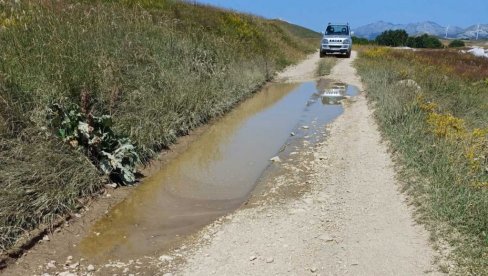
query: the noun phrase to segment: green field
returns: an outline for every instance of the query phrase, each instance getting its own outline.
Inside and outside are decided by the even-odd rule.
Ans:
[[[95,195],[114,173],[105,173],[107,163],[101,159],[105,151],[123,148],[122,140],[136,149],[127,151],[144,163],[169,146],[180,136],[216,117],[220,116],[257,90],[279,70],[298,61],[314,51],[320,39],[320,34],[279,20],[269,20],[210,7],[170,0],[76,1],[0,1],[0,147],[0,251],[11,247],[21,235],[43,223],[48,223],[83,206],[79,199]],[[61,107],[52,115],[55,106]]]

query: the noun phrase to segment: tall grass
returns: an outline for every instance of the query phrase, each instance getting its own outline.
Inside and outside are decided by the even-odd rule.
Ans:
[[[419,220],[427,225],[438,245],[443,241],[447,241],[453,249],[448,259],[456,264],[455,269],[440,263],[442,270],[455,274],[484,275],[488,269],[488,104],[488,75],[482,68],[488,68],[488,60],[474,60],[469,56],[447,52],[399,52],[382,48],[375,48],[363,52],[357,63],[359,73],[367,85],[368,97],[374,105],[376,117],[384,134],[389,140],[399,159],[402,179],[405,184],[404,188],[417,208]],[[483,75],[477,70],[458,72],[459,65],[468,68],[479,66]],[[413,86],[398,81],[412,79],[420,85],[421,91]]]
[[[45,108],[52,102],[69,102],[88,107],[94,115],[109,114],[113,116],[115,131],[129,136],[138,146],[139,152],[146,162],[157,152],[173,143],[178,136],[186,134],[192,129],[229,110],[237,103],[250,95],[278,70],[297,61],[313,50],[320,36],[314,40],[310,32],[302,38],[299,34],[305,34],[303,29],[291,32],[295,27],[285,23],[194,4],[167,0],[81,1],[3,1],[0,5],[0,250],[8,249],[22,233],[78,207],[80,197],[93,195],[105,181],[85,157],[59,142],[46,128]]]

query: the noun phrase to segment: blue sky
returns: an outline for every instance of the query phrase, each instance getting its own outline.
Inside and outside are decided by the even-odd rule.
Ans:
[[[198,0],[197,2],[205,3],[240,11],[248,12],[270,18],[279,18],[319,31],[330,21],[343,22],[349,22],[353,28],[380,20],[400,24],[424,21],[433,21],[444,26],[451,25],[466,27],[479,23],[488,23],[488,0],[470,0],[466,1],[452,0],[348,0],[341,1],[333,0],[216,0]]]

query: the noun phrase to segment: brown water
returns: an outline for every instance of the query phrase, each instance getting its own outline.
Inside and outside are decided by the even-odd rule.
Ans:
[[[239,207],[248,197],[259,177],[270,164],[269,159],[277,154],[283,146],[291,139],[299,139],[304,136],[301,126],[309,124],[313,121],[322,126],[342,113],[342,106],[338,104],[328,104],[321,95],[332,85],[329,81],[322,80],[316,83],[310,82],[299,84],[271,84],[214,124],[181,154],[134,189],[128,197],[97,222],[79,246],[80,254],[88,258],[100,260],[132,258],[136,256],[153,254],[169,246],[183,236],[195,231],[219,217]],[[356,90],[351,86],[345,86],[349,94],[354,94]],[[290,132],[295,132],[300,135],[290,138]]]

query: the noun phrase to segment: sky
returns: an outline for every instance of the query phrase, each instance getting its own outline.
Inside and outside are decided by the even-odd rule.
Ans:
[[[342,1],[336,0],[221,0],[198,0],[198,2],[263,16],[267,18],[279,18],[318,31],[322,31],[328,22],[349,22],[353,28],[381,20],[397,24],[402,24],[426,21],[433,21],[443,26],[452,25],[466,27],[480,23],[488,24],[488,0],[471,0],[467,1],[453,0],[346,0]]]

